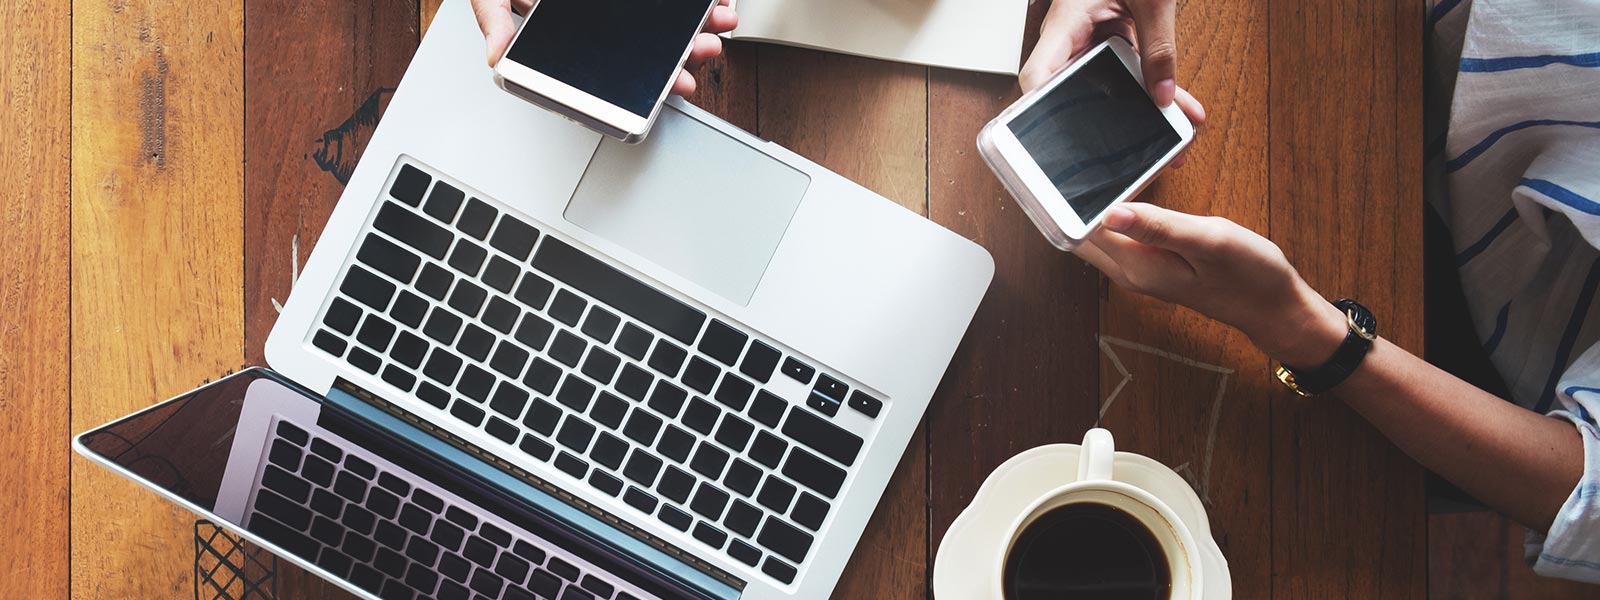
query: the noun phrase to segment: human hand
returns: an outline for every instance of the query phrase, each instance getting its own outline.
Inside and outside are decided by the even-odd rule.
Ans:
[[[1344,316],[1305,282],[1275,243],[1222,217],[1198,217],[1134,201],[1110,208],[1101,227],[1074,252],[1107,275],[1117,285],[1169,302],[1185,305],[1242,331],[1267,355],[1289,365],[1312,366],[1324,364],[1344,338],[1346,329]]]
[[[486,38],[488,64],[492,67],[505,52],[518,31],[512,16],[513,6],[519,14],[525,14],[532,6],[535,0],[472,0],[473,9],[480,27]],[[718,5],[714,7],[703,32],[697,35],[685,69],[697,68],[708,59],[716,57],[722,53],[722,41],[718,34],[733,30],[737,25],[737,15],[727,0],[719,0]],[[672,89],[673,94],[683,96],[693,94],[698,86],[695,79],[686,69],[679,72]]]

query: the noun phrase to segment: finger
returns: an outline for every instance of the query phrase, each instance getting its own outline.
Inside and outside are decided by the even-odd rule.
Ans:
[[[1086,240],[1073,250],[1074,254],[1100,271],[1115,283],[1119,285],[1125,285],[1122,268],[1103,251],[1090,240]]]
[[[1142,62],[1142,70],[1147,88],[1158,105],[1163,108],[1173,103],[1176,91],[1175,77],[1176,67],[1175,18],[1175,0],[1142,0],[1130,3],[1139,40],[1139,46]]]
[[[1122,273],[1122,284],[1145,293],[1157,293],[1190,280],[1195,272],[1191,264],[1180,255],[1165,249],[1145,244],[1124,235],[1103,228],[1094,232],[1090,238],[1099,250],[1118,266]]]
[[[700,33],[695,39],[687,63],[688,69],[696,69],[706,61],[721,54],[723,49],[721,37],[710,33]]]
[[[1019,82],[1024,93],[1037,89],[1046,83],[1069,62],[1074,55],[1088,45],[1094,29],[1094,24],[1089,13],[1083,7],[1081,2],[1073,0],[1060,0],[1053,3],[1041,28],[1040,38],[1020,72]]]
[[[518,15],[526,15],[531,9],[533,5],[533,0],[512,0],[512,8]]]
[[[734,30],[738,24],[737,12],[731,7],[727,5],[727,1],[723,0],[718,6],[714,7],[708,20],[705,30],[711,33],[723,33]]]
[[[1166,209],[1142,202],[1130,202],[1113,207],[1108,211],[1103,221],[1105,229],[1148,246],[1169,250],[1186,257],[1208,255],[1220,238],[1220,233],[1212,220]],[[1100,245],[1116,259],[1115,254],[1104,244]]]
[[[472,0],[472,6],[478,23],[485,37],[487,60],[492,67],[505,52],[515,34],[515,27],[512,17],[510,0]]]
[[[1181,169],[1187,162],[1187,149],[1183,152],[1180,152],[1169,164],[1170,169]]]
[[[693,95],[698,87],[695,78],[691,74],[686,71],[680,71],[677,78],[673,84],[672,93],[679,96],[686,96]]]
[[[1207,118],[1206,112],[1202,104],[1188,91],[1180,87],[1176,91],[1175,101],[1194,126],[1198,128],[1204,124]]]

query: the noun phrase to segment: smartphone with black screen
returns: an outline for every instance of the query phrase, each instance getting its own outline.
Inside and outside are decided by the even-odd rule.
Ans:
[[[680,70],[688,59],[695,37],[702,30],[718,0],[536,0],[507,51],[495,67],[497,83],[507,91],[621,141],[635,144],[646,137]]]

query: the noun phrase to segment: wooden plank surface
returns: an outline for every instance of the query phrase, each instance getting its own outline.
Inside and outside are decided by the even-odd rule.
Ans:
[[[82,431],[174,395],[237,367],[243,362],[242,247],[243,0],[198,3],[128,0],[115,2],[76,1],[73,5],[71,232],[72,431]],[[79,459],[72,471],[71,594],[84,598],[175,598],[193,595],[192,514],[113,474]]]
[[[1269,26],[1269,92],[1270,234],[1315,289],[1329,295],[1355,297],[1381,317],[1383,335],[1404,348],[1421,352],[1422,297],[1421,110],[1419,78],[1396,70],[1397,56],[1420,53],[1420,3],[1401,1],[1379,7],[1355,0],[1315,3],[1273,1]],[[1427,587],[1423,472],[1352,411],[1337,403],[1298,400],[1278,391],[1271,406],[1273,596],[1286,597],[1335,596],[1370,598],[1423,596]]]
[[[1592,599],[1600,595],[1593,585],[1535,575],[1524,559],[1524,527],[1498,514],[1488,511],[1430,515],[1428,530],[1429,558],[1428,598],[1459,600],[1489,600],[1503,598],[1537,598],[1543,600],[1571,600]]]
[[[8,139],[0,148],[0,243],[5,260],[0,262],[0,457],[0,484],[7,488],[0,501],[0,598],[59,598],[67,595],[69,568],[69,499],[67,486],[49,484],[69,478],[70,397],[65,382],[70,374],[69,344],[70,244],[70,0],[15,0],[0,8],[0,101],[0,128]]]

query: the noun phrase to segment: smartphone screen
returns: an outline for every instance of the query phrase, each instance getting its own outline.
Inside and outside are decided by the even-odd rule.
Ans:
[[[647,119],[667,86],[675,76],[684,51],[690,46],[713,0],[538,0],[517,39],[507,53],[509,59]]]
[[[1089,61],[1007,125],[1010,130],[1085,224],[1089,223],[1183,140],[1111,48],[1106,47],[1082,60]]]

